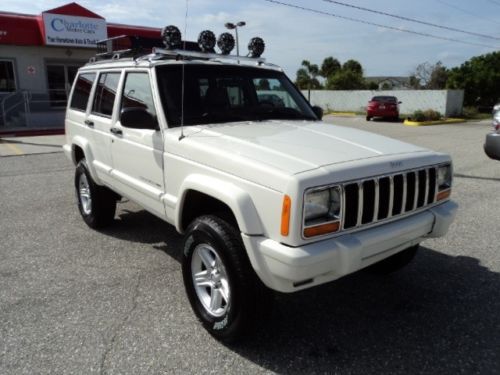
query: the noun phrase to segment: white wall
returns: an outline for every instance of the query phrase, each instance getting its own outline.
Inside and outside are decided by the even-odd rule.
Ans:
[[[341,90],[337,91],[329,90],[311,90],[310,95],[310,101],[312,105],[317,105],[321,107],[325,110],[344,111],[365,111],[367,103],[373,96],[380,95],[385,95],[396,96],[401,103],[400,108],[400,113],[405,114],[410,114],[417,110],[422,110],[433,109],[447,116],[461,115],[462,110],[464,94],[463,90],[393,90],[387,91],[357,90],[347,91]],[[301,91],[307,99],[308,97],[308,90]]]

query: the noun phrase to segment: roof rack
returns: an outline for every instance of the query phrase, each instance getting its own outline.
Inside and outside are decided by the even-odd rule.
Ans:
[[[165,59],[186,60],[231,61],[239,64],[243,63],[278,67],[273,64],[266,63],[265,58],[232,55],[220,53],[215,53],[213,48],[207,51],[202,51],[198,43],[190,41],[181,41],[178,45],[184,48],[169,49],[164,47],[164,43],[162,38],[154,38],[126,35],[115,36],[97,42],[97,51],[96,56],[90,59],[91,63],[101,60],[114,60],[123,58],[146,59],[151,61]]]
[[[228,55],[206,52],[197,51],[189,50],[188,49],[184,50],[177,49],[171,50],[162,48],[158,48],[154,47],[152,51],[153,54],[157,56],[157,58],[172,58],[176,59],[183,58],[190,58],[208,60],[226,60],[242,62],[262,64],[266,62],[265,58],[258,58],[232,55]]]
[[[96,43],[97,47],[97,52],[95,57],[91,58],[91,62],[108,59],[115,59],[127,57],[135,58],[150,54],[155,48],[163,45],[163,42],[161,38],[151,38],[132,35],[122,35],[113,37],[101,40]],[[201,50],[196,42],[185,41],[186,50],[200,52]]]

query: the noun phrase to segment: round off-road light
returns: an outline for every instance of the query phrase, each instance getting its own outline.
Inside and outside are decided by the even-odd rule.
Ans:
[[[234,37],[229,33],[222,33],[219,37],[217,41],[217,45],[219,49],[220,49],[222,54],[227,55],[234,49],[235,43]]]
[[[214,47],[216,43],[216,39],[215,35],[212,31],[208,30],[203,30],[199,35],[198,40],[198,44],[200,48],[203,52],[213,52]]]
[[[170,25],[171,26],[167,26],[163,29],[161,34],[162,36],[163,41],[165,45],[168,49],[176,49],[181,47],[182,39],[181,33],[180,31],[176,26]]]
[[[250,56],[256,58],[261,56],[264,51],[265,47],[265,44],[263,40],[259,37],[255,37],[250,40],[250,41],[248,45]]]

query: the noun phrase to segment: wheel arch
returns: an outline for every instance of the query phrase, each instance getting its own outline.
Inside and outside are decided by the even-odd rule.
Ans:
[[[230,213],[229,220],[234,219],[240,231],[246,234],[254,235],[263,234],[263,227],[255,206],[250,196],[246,191],[231,183],[212,177],[201,175],[190,175],[183,183],[181,187],[181,195],[176,210],[176,227],[179,232],[183,233],[191,221],[199,215],[216,213],[214,212],[206,212],[208,208],[222,209],[223,212]]]
[[[87,166],[90,174],[93,179],[96,183],[100,184],[100,180],[98,177],[93,164],[94,157],[90,147],[90,144],[87,139],[79,136],[75,136],[72,140],[71,147],[71,155],[74,165],[78,164],[80,160],[85,159],[87,162]]]

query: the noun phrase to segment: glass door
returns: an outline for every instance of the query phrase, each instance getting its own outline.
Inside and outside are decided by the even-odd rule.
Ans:
[[[67,98],[79,66],[74,65],[52,64],[47,66],[47,73],[50,107],[65,107],[67,103]]]

